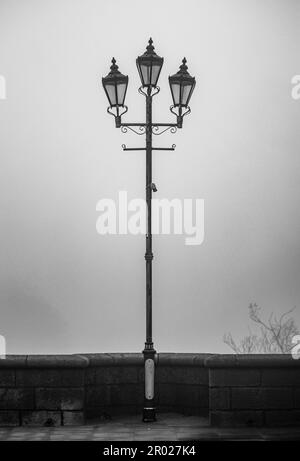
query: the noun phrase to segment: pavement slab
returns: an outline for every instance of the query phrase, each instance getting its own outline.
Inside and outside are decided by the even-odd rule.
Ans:
[[[190,440],[199,441],[209,440],[213,441],[224,440],[258,440],[262,441],[271,440],[300,440],[300,428],[225,428],[213,428],[209,426],[208,418],[193,416],[185,416],[177,414],[166,413],[158,415],[158,421],[154,423],[142,423],[140,416],[124,416],[116,417],[108,421],[93,421],[82,426],[63,427],[7,427],[0,428],[0,441],[59,441],[63,440],[70,441],[76,440],[101,441],[184,441]]]

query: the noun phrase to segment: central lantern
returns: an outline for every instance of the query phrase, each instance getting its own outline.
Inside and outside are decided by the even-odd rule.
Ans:
[[[143,87],[150,88],[155,88],[157,85],[158,79],[163,65],[164,59],[155,53],[153,44],[153,40],[150,38],[148,45],[144,54],[140,56],[136,59],[136,62],[140,77],[141,81]]]

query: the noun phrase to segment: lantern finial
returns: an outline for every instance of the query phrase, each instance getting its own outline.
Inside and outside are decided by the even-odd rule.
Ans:
[[[148,42],[148,44],[146,48],[146,53],[151,55],[152,54],[157,54],[154,51],[153,41],[151,37],[150,38]]]
[[[119,73],[118,66],[116,63],[116,59],[113,57],[111,61],[112,65],[110,67],[111,73]]]
[[[187,73],[188,66],[186,65],[187,61],[185,57],[182,60],[182,64],[180,66],[180,70],[182,74]]]

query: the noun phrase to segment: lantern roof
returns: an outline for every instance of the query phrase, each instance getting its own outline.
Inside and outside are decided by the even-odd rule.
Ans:
[[[119,71],[119,67],[116,63],[116,59],[113,57],[111,61],[110,71],[107,76],[102,79],[103,81],[107,81],[117,79],[121,81],[122,79],[126,80],[129,78],[123,74]]]
[[[184,80],[182,79],[187,80],[195,81],[195,78],[190,75],[188,71],[188,66],[186,65],[187,61],[185,57],[182,59],[182,63],[179,68],[178,72],[170,77],[168,78],[173,80],[177,79]]]

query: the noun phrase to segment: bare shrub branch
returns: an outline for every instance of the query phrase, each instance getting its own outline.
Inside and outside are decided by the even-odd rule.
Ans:
[[[282,314],[279,318],[273,313],[271,313],[267,321],[262,318],[261,308],[255,303],[251,303],[249,306],[249,317],[257,330],[257,334],[253,333],[249,328],[249,335],[247,335],[238,342],[233,338],[231,333],[224,334],[223,342],[229,346],[236,354],[265,353],[281,353],[285,354],[290,352],[293,347],[292,338],[299,333],[299,331],[294,320],[290,315],[295,309],[295,307]]]

